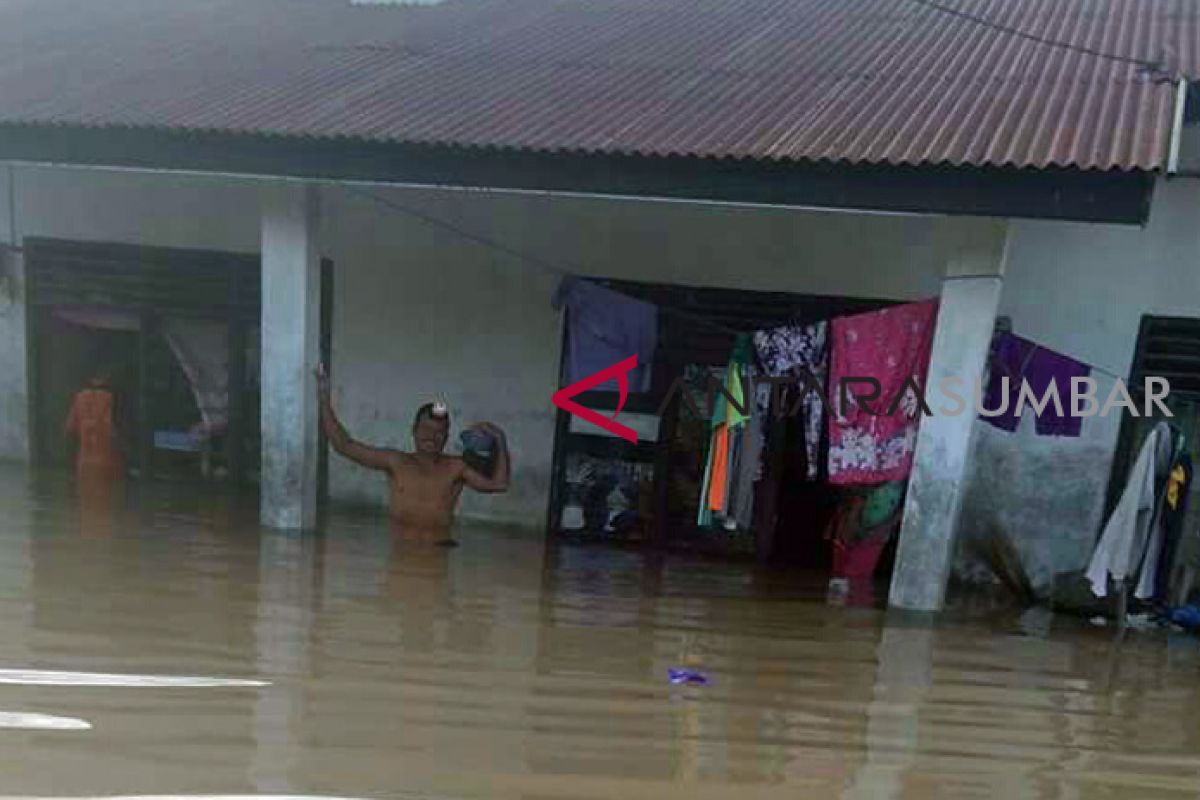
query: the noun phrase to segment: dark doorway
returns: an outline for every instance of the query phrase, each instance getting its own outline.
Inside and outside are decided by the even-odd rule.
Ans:
[[[61,428],[72,396],[99,368],[110,373],[117,393],[121,428],[131,467],[145,477],[200,476],[239,484],[252,483],[257,473],[260,447],[258,385],[261,271],[258,255],[27,238],[26,243],[32,449],[38,465],[64,466],[68,455]]]
[[[136,451],[137,399],[139,395],[138,334],[133,331],[98,331],[71,324],[42,311],[36,327],[40,334],[39,357],[35,365],[39,396],[37,411],[33,416],[37,463],[45,466],[64,467],[69,465],[71,452],[64,435],[64,425],[73,397],[91,378],[103,375],[111,380],[118,413],[117,426],[126,452]]]

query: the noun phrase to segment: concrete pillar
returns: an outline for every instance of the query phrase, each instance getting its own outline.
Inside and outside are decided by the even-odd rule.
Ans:
[[[30,453],[26,319],[26,306],[24,288],[24,258],[19,251],[7,248],[0,252],[0,460],[28,463]]]
[[[939,233],[947,260],[927,385],[933,416],[922,418],[906,500],[895,569],[890,590],[890,605],[899,608],[930,612],[942,609],[953,553],[965,488],[964,478],[972,449],[972,434],[975,420],[974,403],[970,396],[976,379],[984,370],[1002,287],[1007,226],[1004,221],[965,219],[944,220]],[[938,412],[940,407],[951,402],[937,391],[943,380],[953,377],[963,380],[956,388],[969,400],[963,412],[954,416]]]
[[[318,359],[320,292],[318,233],[318,196],[316,187],[288,184],[264,190],[262,212],[262,306],[261,419],[262,443],[261,520],[265,526],[278,529],[311,529],[316,517],[318,444],[316,399],[312,373]]]

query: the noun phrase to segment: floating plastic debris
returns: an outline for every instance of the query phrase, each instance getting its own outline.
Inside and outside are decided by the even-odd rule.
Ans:
[[[701,672],[689,669],[673,668],[668,668],[668,677],[671,684],[676,685],[706,686],[710,683],[709,678]]]
[[[1200,606],[1194,605],[1184,605],[1170,610],[1169,615],[1170,621],[1188,630],[1200,630]]]

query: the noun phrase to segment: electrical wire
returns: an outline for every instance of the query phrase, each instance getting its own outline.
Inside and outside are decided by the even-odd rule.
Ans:
[[[985,28],[1039,44],[1101,59],[1135,66],[1156,78],[1173,84],[1179,81],[1178,77],[1169,72],[1160,60],[1151,60],[1124,55],[1111,53],[1087,46],[1050,38],[996,22],[986,17],[946,5],[936,0],[906,0],[913,4],[968,21]]]
[[[493,239],[460,227],[439,217],[396,202],[369,191],[342,184],[342,189],[347,193],[369,199],[403,214],[420,220],[433,227],[447,231],[460,237],[528,263],[553,276],[559,277],[577,274],[574,270],[563,268],[541,258],[518,250]]]
[[[579,272],[559,266],[549,261],[516,249],[490,238],[463,228],[436,216],[386,198],[369,191],[343,185],[342,189],[348,193],[368,199],[398,212],[420,220],[428,224],[535,266],[543,272],[556,277],[579,276]],[[704,317],[669,306],[658,306],[660,312],[677,316],[686,320],[711,327],[727,334],[736,335],[744,332],[712,321]],[[1115,372],[1091,364],[1092,370],[1118,380],[1122,380]],[[949,276],[947,280],[988,277],[993,278],[1000,277],[993,275],[968,275],[964,276]],[[1054,351],[1028,339],[1038,348]]]
[[[580,270],[566,268],[534,255],[522,251],[491,238],[463,228],[442,218],[397,202],[366,190],[344,185],[342,189],[347,193],[368,199],[401,213],[420,220],[432,227],[438,228],[536,267],[543,272],[554,277],[584,277]],[[737,335],[745,332],[713,321],[703,316],[673,307],[658,305],[659,311],[731,335]]]

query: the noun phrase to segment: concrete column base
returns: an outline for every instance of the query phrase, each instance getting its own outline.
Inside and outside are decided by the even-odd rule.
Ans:
[[[932,416],[922,418],[905,505],[895,569],[890,590],[891,606],[916,611],[939,611],[943,606],[965,486],[964,479],[971,452],[972,433],[976,416],[972,396],[976,380],[985,367],[1003,282],[1000,276],[949,277],[944,280],[927,384]],[[938,391],[945,380],[958,379],[950,387],[968,400],[965,408],[955,416],[940,412],[940,407],[954,405]]]

